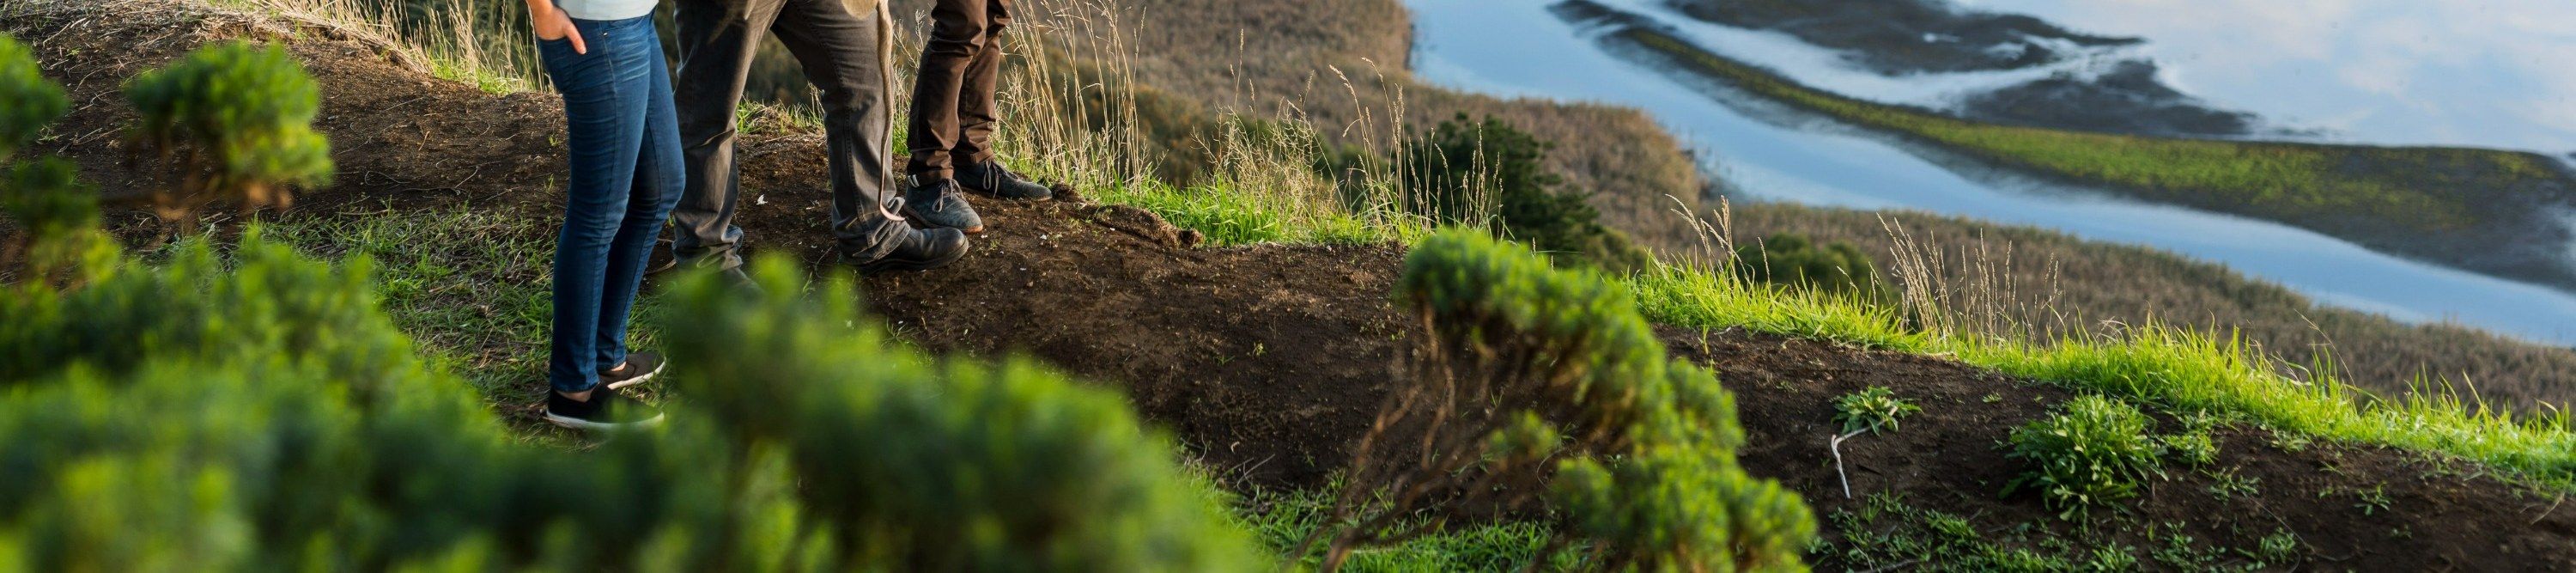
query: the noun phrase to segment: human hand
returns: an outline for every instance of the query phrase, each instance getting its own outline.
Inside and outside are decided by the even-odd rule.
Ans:
[[[577,54],[586,54],[586,47],[579,32],[567,14],[553,6],[550,0],[529,0],[534,31],[534,35],[541,40],[569,40]]]

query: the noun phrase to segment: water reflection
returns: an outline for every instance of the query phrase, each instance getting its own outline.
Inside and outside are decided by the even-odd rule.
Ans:
[[[2563,0],[2031,0],[1957,0],[1965,7],[2032,15],[2082,32],[2147,38],[2147,43],[2134,49],[2164,64],[2165,80],[2186,92],[2228,107],[2253,111],[2278,123],[2327,129],[2332,139],[2383,144],[2436,144],[2535,150],[2557,155],[2576,150],[2576,75],[2565,71],[2576,58],[2576,3]]]
[[[2327,303],[2384,313],[2403,320],[2449,320],[2539,340],[2576,342],[2576,295],[2393,258],[2315,233],[2271,223],[2110,198],[2102,194],[2044,186],[1999,173],[1945,168],[1938,153],[1904,148],[1885,139],[1840,128],[1832,122],[1646,70],[1602,52],[1587,37],[1546,11],[1551,0],[1408,0],[1419,30],[1416,72],[1435,83],[1493,93],[1608,102],[1649,110],[1679,136],[1723,159],[1726,177],[1757,198],[1868,208],[1909,208],[2056,229],[2095,239],[2150,245],[2206,260],[2218,261],[2254,276],[2275,281]]]

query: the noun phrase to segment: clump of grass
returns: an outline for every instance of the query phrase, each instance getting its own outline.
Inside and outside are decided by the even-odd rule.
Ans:
[[[2205,466],[2216,462],[2218,451],[2215,441],[2207,431],[2191,431],[2159,438],[2161,445],[2174,460],[2193,466]]]
[[[1890,389],[1882,386],[1873,386],[1862,391],[1843,395],[1835,400],[1835,421],[1841,424],[1845,433],[1856,433],[1864,431],[1875,433],[1881,428],[1891,432],[1899,430],[1898,421],[1904,417],[1921,411],[1920,407],[1909,400],[1896,397]]]
[[[2051,506],[2060,509],[2060,517],[2070,519],[2088,513],[2089,509],[2132,497],[2142,481],[2164,476],[2157,462],[2161,449],[2150,432],[2151,420],[2129,404],[2098,396],[2083,396],[2065,403],[2062,413],[2027,424],[2011,433],[2011,457],[2023,460],[2034,467],[2005,486],[2004,495],[2027,489],[2039,491]]]

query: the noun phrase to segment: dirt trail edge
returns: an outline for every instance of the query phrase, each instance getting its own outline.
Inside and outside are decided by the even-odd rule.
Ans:
[[[1194,456],[1232,482],[1274,487],[1315,487],[1344,462],[1383,396],[1397,350],[1418,327],[1391,308],[1386,298],[1403,254],[1399,246],[1190,247],[1177,231],[1150,214],[1121,206],[975,201],[991,228],[961,265],[864,282],[870,307],[902,336],[940,354],[1021,355],[1124,389],[1145,417],[1173,430]],[[287,218],[350,218],[386,211],[459,206],[539,219],[554,218],[561,199],[552,180],[562,170],[556,100],[542,93],[494,96],[420,73],[363,38],[241,16],[157,9],[152,0],[93,5],[92,12],[0,17],[0,27],[33,42],[51,78],[69,85],[77,111],[38,151],[70,154],[83,164],[83,177],[113,191],[150,183],[117,165],[124,157],[113,131],[130,117],[116,88],[127,77],[164,63],[200,42],[244,36],[255,39],[299,38],[290,45],[324,85],[322,129],[335,142],[339,186],[308,195]],[[2245,557],[2221,556],[2188,568],[2146,557],[2181,535],[2194,547],[2253,548],[2256,539],[2288,530],[2302,542],[2296,570],[2412,571],[2576,571],[2576,508],[2562,508],[2563,496],[2538,493],[2497,479],[2474,465],[2394,450],[2321,443],[2296,447],[2260,429],[2221,429],[2214,467],[2259,480],[2260,492],[2221,499],[2210,492],[2213,478],[2183,467],[2087,534],[2088,541],[2138,547],[2142,566],[2155,570],[2190,570],[2244,563]],[[1741,458],[1752,473],[1781,479],[1816,507],[1840,542],[1831,517],[1862,503],[1843,499],[1826,443],[1832,398],[1871,386],[1885,386],[1925,408],[1899,431],[1845,443],[1854,493],[1899,495],[1909,505],[1963,516],[1985,538],[2007,547],[2033,547],[2028,531],[2068,530],[2028,494],[1999,499],[1996,494],[2023,466],[1997,446],[2016,427],[2047,413],[2067,392],[1933,357],[1871,351],[1731,330],[1661,330],[1675,354],[1715,367],[1738,396],[1749,443]],[[820,136],[777,132],[749,135],[744,146],[742,222],[758,252],[788,253],[818,272],[847,272],[830,267]],[[1837,545],[1810,557],[1824,570],[1846,569]],[[2357,509],[2356,491],[2384,492],[2386,508]],[[134,17],[102,18],[97,5]]]

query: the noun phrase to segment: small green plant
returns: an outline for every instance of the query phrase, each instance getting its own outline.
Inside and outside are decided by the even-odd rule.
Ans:
[[[2362,510],[2365,515],[2373,515],[2390,511],[2393,507],[2393,502],[2385,493],[2385,484],[2380,484],[2368,490],[2354,490],[2357,501],[2354,506]]]
[[[2300,556],[2301,542],[2294,532],[2284,528],[2261,539],[2258,543],[2257,551],[2254,556],[2268,564],[2287,564],[2297,562]]]
[[[2165,436],[2160,439],[2167,452],[2176,460],[2195,467],[2208,465],[2217,462],[2218,448],[2212,436],[2205,431],[2191,431],[2180,434]]]
[[[2260,495],[2260,478],[2240,475],[2233,467],[2210,474],[2214,482],[2206,489],[2210,494],[2222,500],[2250,499]]]
[[[2270,441],[2273,446],[2285,452],[2298,453],[2306,451],[2310,446],[2313,440],[2310,436],[2285,432],[2274,432]]]
[[[142,74],[127,82],[124,91],[140,117],[129,133],[133,154],[151,154],[176,184],[152,195],[152,204],[163,219],[179,223],[183,232],[193,230],[197,210],[214,199],[238,200],[244,210],[292,205],[292,188],[328,185],[334,172],[327,139],[310,128],[320,102],[320,90],[295,59],[279,46],[258,47],[237,41],[199,49],[167,67]]]
[[[1899,420],[1914,413],[1921,412],[1921,408],[1909,400],[1895,397],[1889,387],[1873,386],[1862,391],[1843,395],[1835,399],[1836,421],[1842,425],[1842,432],[1847,434],[1865,431],[1875,433],[1882,427],[1890,432],[1897,431]]]
[[[2011,433],[2011,456],[2034,466],[2005,486],[2004,495],[2027,489],[2039,491],[2050,505],[2060,510],[2060,518],[2073,519],[2093,508],[2131,497],[2140,483],[2149,478],[2164,476],[2157,462],[2160,450],[2149,430],[2150,419],[2127,403],[2099,396],[2083,396],[2067,402],[2059,414],[2027,424]]]

